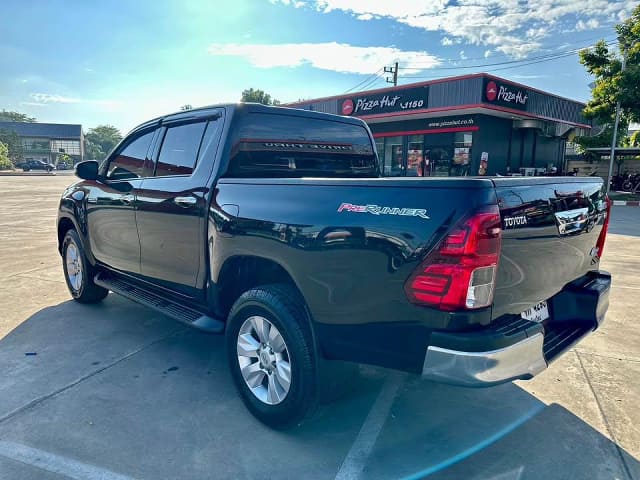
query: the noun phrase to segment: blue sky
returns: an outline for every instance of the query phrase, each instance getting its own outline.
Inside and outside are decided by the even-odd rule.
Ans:
[[[124,131],[151,117],[174,111],[186,103],[196,106],[238,100],[243,88],[261,88],[283,102],[342,93],[360,83],[373,88],[385,86],[384,77],[372,75],[385,65],[400,61],[400,84],[433,78],[485,71],[567,97],[587,100],[590,80],[574,54],[538,64],[506,63],[566,52],[591,44],[598,38],[614,39],[613,25],[628,17],[638,0],[423,0],[324,0],[94,1],[73,0],[59,1],[4,0],[0,28],[0,108],[28,113],[45,122],[82,123],[85,129],[109,122]]]

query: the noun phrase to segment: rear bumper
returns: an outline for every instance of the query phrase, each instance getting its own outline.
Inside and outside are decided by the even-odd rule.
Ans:
[[[529,379],[547,368],[550,363],[602,324],[608,307],[611,278],[607,272],[597,271],[573,282],[548,301],[550,317],[543,323],[530,322],[514,315],[499,320],[489,328],[467,333],[457,333],[437,332],[433,334],[425,355],[422,373],[423,377],[440,382],[465,386],[478,387],[495,385],[517,379]]]

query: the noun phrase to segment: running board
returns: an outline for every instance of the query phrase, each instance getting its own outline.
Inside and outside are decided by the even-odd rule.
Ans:
[[[151,308],[171,318],[201,330],[211,333],[223,333],[225,324],[221,321],[192,308],[183,305],[151,291],[130,283],[123,279],[108,273],[100,272],[94,277],[94,283],[136,302]]]

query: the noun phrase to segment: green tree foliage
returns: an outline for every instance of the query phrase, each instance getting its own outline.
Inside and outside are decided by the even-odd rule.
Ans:
[[[85,135],[85,157],[88,159],[99,160],[103,160],[122,139],[122,135],[116,127],[109,125],[101,125],[89,130]]]
[[[585,117],[595,120],[606,127],[600,135],[593,137],[583,137],[575,140],[582,149],[611,145],[616,106],[620,100],[621,114],[619,132],[626,132],[629,122],[640,121],[640,5],[638,5],[628,20],[616,26],[616,31],[618,35],[619,52],[609,47],[603,39],[597,42],[594,47],[580,51],[580,61],[589,73],[595,77],[595,85],[592,91],[592,97],[584,110]],[[624,135],[619,135],[618,146],[624,142]],[[623,56],[626,57],[626,69],[622,70]]]
[[[624,146],[629,147],[640,147],[640,130],[636,131],[630,136],[625,139]]]
[[[0,113],[0,121],[23,122],[35,122],[36,120],[35,118],[19,112],[12,111],[8,111],[3,109]]]
[[[0,142],[0,170],[11,169],[15,167],[9,158],[9,151],[8,146],[4,143]]]
[[[23,160],[23,152],[21,140],[19,136],[13,131],[8,130],[4,129],[0,129],[0,142],[4,143],[8,148],[8,156],[11,162],[15,165]]]
[[[59,167],[63,165],[69,168],[73,167],[73,161],[72,157],[67,154],[59,154],[57,157],[57,166]]]
[[[279,105],[281,101],[272,98],[269,94],[261,90],[257,89],[250,88],[243,90],[241,100],[243,102],[251,102],[260,103],[266,105]]]

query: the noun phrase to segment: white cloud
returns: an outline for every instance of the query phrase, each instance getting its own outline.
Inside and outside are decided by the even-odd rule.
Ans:
[[[442,62],[435,56],[423,51],[407,51],[392,47],[360,47],[342,43],[332,42],[324,43],[270,44],[211,44],[208,50],[211,55],[242,57],[258,68],[284,67],[297,67],[303,65],[309,65],[321,69],[347,73],[369,74],[396,61],[421,66],[415,71],[424,70],[438,65]]]
[[[561,31],[567,21],[577,21],[581,28],[594,29],[604,24],[608,25],[629,17],[638,0],[503,0],[498,2],[494,0],[435,0],[420,2],[413,0],[374,1],[368,0],[308,0],[305,4],[321,12],[342,11],[356,16],[369,15],[392,19],[400,23],[429,31],[437,31],[446,35],[441,43],[458,40],[473,45],[487,46],[516,58],[521,58],[542,47],[541,40]],[[291,4],[292,0],[269,0],[273,3]]]
[[[30,106],[41,107],[45,107],[49,105],[45,103],[33,102],[20,102],[21,105]]]
[[[110,111],[118,110],[123,106],[122,102],[116,100],[102,99],[84,99],[73,97],[69,97],[56,94],[44,93],[31,93],[30,96],[35,102],[21,102],[25,105],[38,106],[44,106],[54,104],[88,104],[101,107],[105,110]]]
[[[373,19],[375,17],[371,14],[369,13],[365,13],[357,16],[358,19],[361,20],[365,21]]]
[[[590,30],[598,28],[600,24],[598,20],[596,18],[592,18],[586,21],[580,20],[576,23],[576,30],[579,31]]]
[[[62,95],[43,93],[33,93],[29,96],[37,102],[42,104],[57,103],[69,104],[70,103],[79,103],[82,101],[77,98],[62,96]]]
[[[469,57],[467,57],[464,50],[462,50],[459,52],[459,56],[461,60],[465,60]]]
[[[446,37],[446,36],[442,38],[441,43],[444,46],[449,46],[454,44],[454,41],[448,37]]]
[[[488,58],[492,55],[492,51],[490,50],[485,50],[484,54],[484,58]]]

